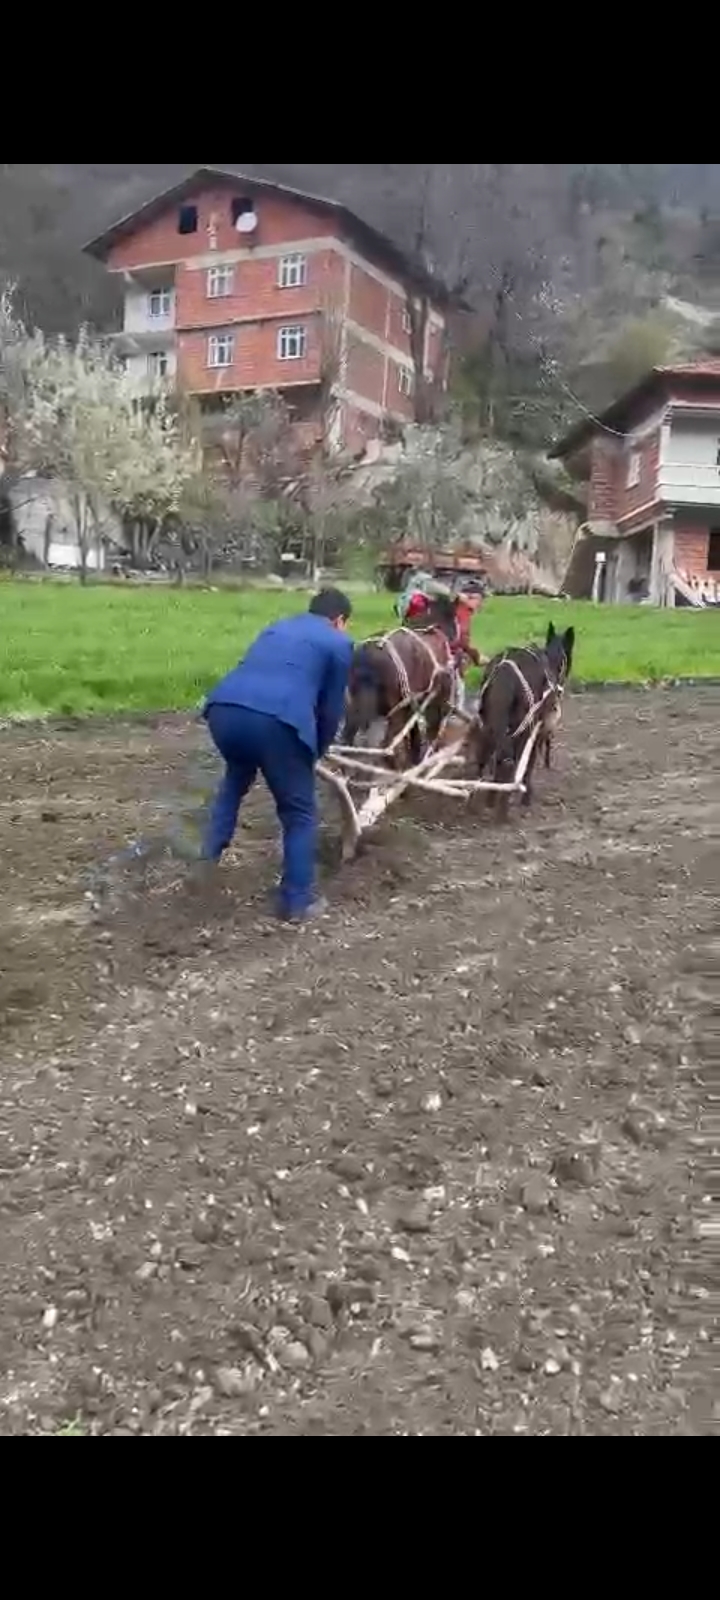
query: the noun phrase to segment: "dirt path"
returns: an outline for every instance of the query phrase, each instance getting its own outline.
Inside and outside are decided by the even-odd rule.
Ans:
[[[398,816],[351,871],[331,878],[332,918],[302,935],[277,929],[263,914],[274,861],[274,823],[262,799],[252,802],[236,855],[216,884],[200,888],[169,863],[107,874],[98,869],[127,838],[160,835],[200,761],[201,731],[172,720],[148,727],[0,735],[0,1434],[43,1433],[346,1435],[700,1435],[720,1420],[712,1390],[712,1285],[701,1255],[708,1212],[702,1175],[703,1020],[710,997],[702,956],[718,895],[720,692],[712,690],[572,700],[558,771],[542,785],[533,819],[504,831],[422,800]]]

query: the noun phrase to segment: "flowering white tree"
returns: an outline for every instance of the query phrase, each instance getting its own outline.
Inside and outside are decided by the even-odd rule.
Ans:
[[[202,470],[202,449],[167,393],[161,390],[149,396],[140,397],[130,377],[121,371],[115,394],[116,418],[119,430],[108,466],[105,491],[108,502],[122,518],[128,531],[136,565],[146,566],[156,544],[179,513],[187,487]]]
[[[177,512],[186,482],[199,470],[199,447],[186,433],[165,392],[142,393],[108,345],[82,330],[75,342],[29,333],[13,314],[11,296],[0,297],[0,417],[5,456],[16,479],[28,474],[61,480],[71,507],[80,559],[80,578],[86,581],[92,548],[101,550],[113,512],[130,526],[137,555],[145,559],[167,520]]]

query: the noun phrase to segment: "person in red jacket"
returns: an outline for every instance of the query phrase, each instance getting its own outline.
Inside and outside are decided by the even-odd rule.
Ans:
[[[457,709],[463,709],[465,701],[464,679],[469,665],[482,666],[485,660],[472,644],[472,630],[475,617],[484,602],[482,594],[460,592],[455,600],[456,635],[451,647],[456,670],[456,686],[455,701]],[[422,588],[417,588],[405,601],[403,615],[404,622],[418,622],[432,611],[434,597]],[[449,597],[452,591],[443,589],[437,585],[438,593],[446,593]]]
[[[465,676],[469,665],[481,667],[486,660],[478,651],[472,643],[472,631],[474,620],[483,603],[482,595],[461,593],[456,601],[457,636],[453,651],[456,668],[456,709],[461,711],[465,709]]]

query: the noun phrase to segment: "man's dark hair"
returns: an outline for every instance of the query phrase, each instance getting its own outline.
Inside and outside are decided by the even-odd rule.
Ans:
[[[340,591],[335,589],[327,589],[318,594],[313,600],[310,606],[310,613],[333,622],[341,620],[347,621],[351,618],[353,610],[352,603],[348,597]]]

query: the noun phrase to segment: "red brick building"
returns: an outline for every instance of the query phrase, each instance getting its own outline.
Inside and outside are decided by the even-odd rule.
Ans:
[[[693,596],[713,598],[720,583],[720,358],[657,369],[598,419],[582,422],[557,448],[554,456],[564,460],[571,474],[588,482],[588,519],[581,531],[570,577],[570,589],[611,601],[629,602],[649,599],[664,606],[690,602]]]
[[[184,390],[205,399],[245,391],[278,390],[291,402],[298,419],[313,417],[329,362],[334,364],[334,427],[337,443],[355,449],[379,433],[384,422],[412,422],[419,352],[412,336],[414,316],[423,319],[423,381],[444,385],[446,373],[445,311],[447,298],[438,284],[410,262],[397,247],[338,202],[315,197],[272,183],[205,168],[116,224],[86,248],[125,284],[125,316],[121,348],[138,377],[177,379]]]

